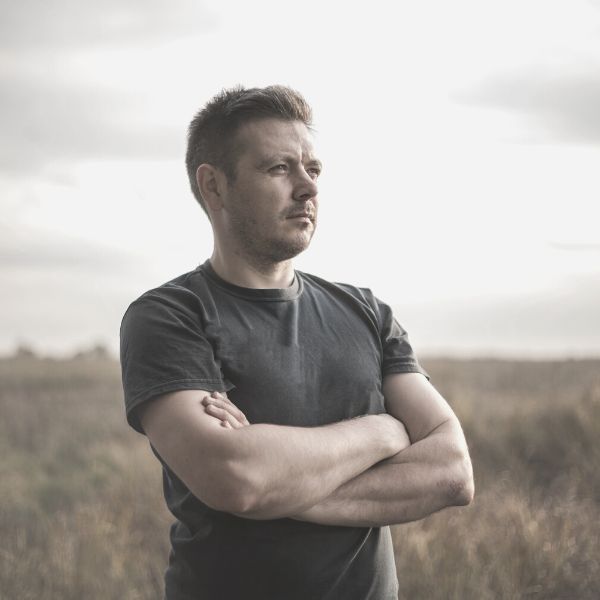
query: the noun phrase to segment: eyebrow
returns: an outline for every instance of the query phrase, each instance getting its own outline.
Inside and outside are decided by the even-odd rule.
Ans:
[[[267,168],[273,164],[281,161],[286,162],[296,162],[297,158],[293,155],[285,153],[279,154],[274,154],[267,157],[260,161],[259,166],[260,170],[261,169]],[[323,165],[321,161],[315,158],[311,158],[304,164],[322,169]]]

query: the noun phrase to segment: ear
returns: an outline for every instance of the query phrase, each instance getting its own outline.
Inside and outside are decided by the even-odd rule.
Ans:
[[[208,163],[203,163],[197,168],[196,175],[196,181],[200,192],[209,211],[218,211],[222,209],[223,205],[223,194],[225,190],[226,179],[223,173],[216,167]]]

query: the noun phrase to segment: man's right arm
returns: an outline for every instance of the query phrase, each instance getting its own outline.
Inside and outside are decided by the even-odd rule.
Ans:
[[[197,497],[212,508],[254,519],[273,519],[300,512],[324,499],[340,486],[380,461],[393,456],[403,448],[405,432],[401,423],[388,414],[372,415],[319,427],[294,427],[266,424],[255,424],[240,428],[226,428],[205,410],[202,400],[211,393],[200,390],[186,390],[163,395],[141,407],[140,418],[145,433],[160,456]]]

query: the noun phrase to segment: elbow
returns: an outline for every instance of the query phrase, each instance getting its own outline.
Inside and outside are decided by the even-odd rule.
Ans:
[[[267,520],[281,518],[289,514],[287,507],[283,506],[279,495],[272,489],[268,491],[264,481],[260,477],[260,472],[247,472],[239,473],[237,477],[232,477],[227,486],[221,493],[212,508],[247,519],[256,520]]]
[[[202,482],[198,482],[191,491],[203,502],[212,509],[241,516],[251,515],[259,507],[260,494],[258,493],[259,485],[255,476],[241,465],[231,462],[222,465],[209,476],[204,478]]]
[[[469,456],[465,454],[452,471],[453,475],[448,482],[448,500],[450,506],[466,506],[472,503],[475,490],[473,474],[471,462]]]
[[[228,490],[227,492],[212,494],[205,494],[203,498],[199,496],[206,505],[215,510],[232,514],[239,516],[245,516],[253,511],[255,506],[255,501],[252,495],[240,488]]]
[[[472,477],[459,480],[454,480],[449,487],[449,505],[454,506],[466,506],[472,503],[474,496],[474,482]]]
[[[229,501],[224,504],[220,510],[222,510],[243,518],[255,520],[262,520],[279,518],[286,515],[270,500],[269,495],[260,489],[265,489],[258,485],[258,480],[244,480],[244,485],[233,492],[229,497]]]

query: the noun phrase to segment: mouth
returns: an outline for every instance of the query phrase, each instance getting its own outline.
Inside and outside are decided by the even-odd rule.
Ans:
[[[302,219],[307,220],[311,222],[314,222],[315,218],[315,214],[310,212],[304,212],[300,213],[296,213],[291,215],[286,218],[289,219]]]

